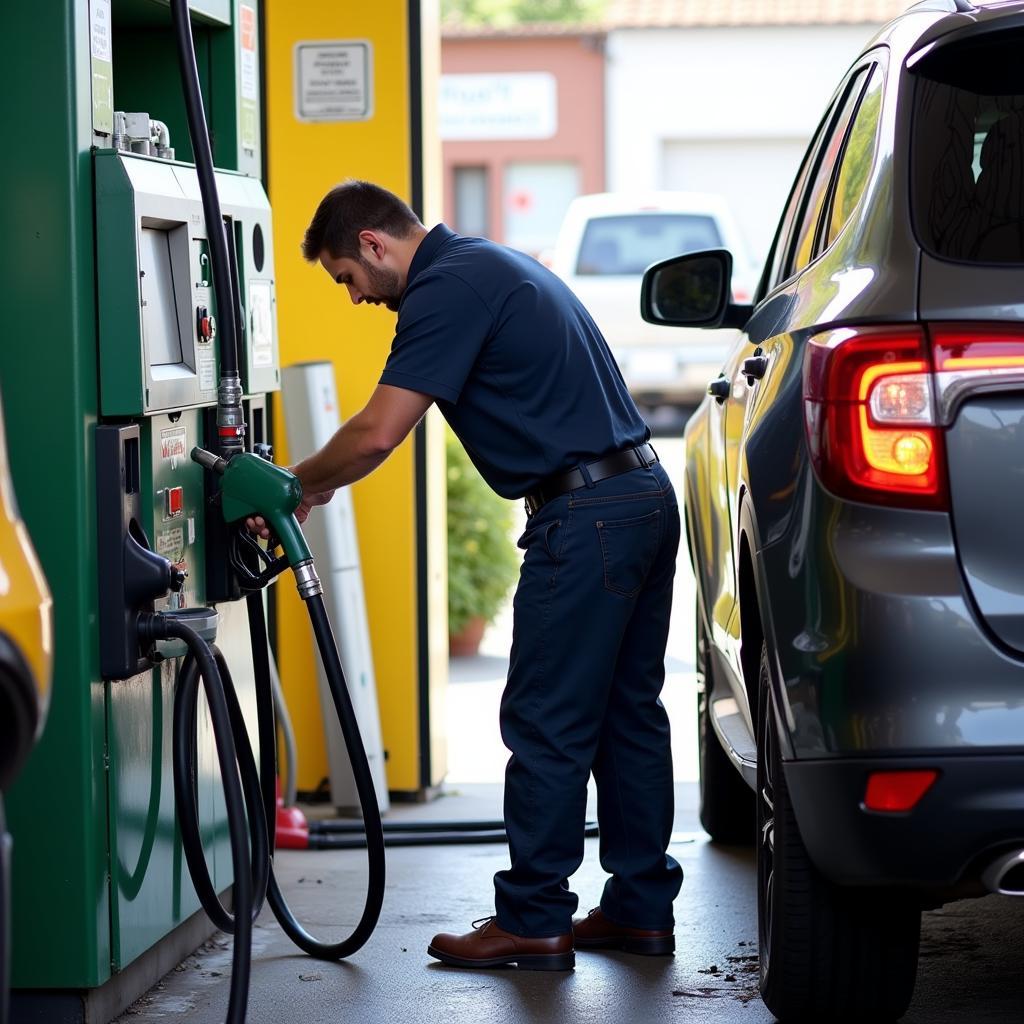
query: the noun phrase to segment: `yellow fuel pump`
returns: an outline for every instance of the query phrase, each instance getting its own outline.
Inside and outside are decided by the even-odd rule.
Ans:
[[[18,513],[8,462],[2,404],[0,404],[0,1024],[8,1021],[10,869],[13,843],[5,824],[3,794],[21,768],[43,726],[51,682],[53,629],[51,595],[24,523]]]

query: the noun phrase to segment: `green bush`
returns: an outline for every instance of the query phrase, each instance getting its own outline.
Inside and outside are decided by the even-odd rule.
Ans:
[[[448,598],[449,632],[456,636],[475,615],[491,621],[500,609],[518,573],[519,558],[510,534],[513,522],[512,503],[493,492],[475,468],[458,439],[449,430],[446,441],[447,475]]]

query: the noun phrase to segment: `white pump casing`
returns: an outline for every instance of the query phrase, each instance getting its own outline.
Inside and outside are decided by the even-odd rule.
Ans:
[[[313,511],[303,528],[321,578],[327,610],[337,636],[344,671],[370,768],[381,813],[388,809],[389,801],[376,688],[352,499],[348,488],[341,488],[330,503]],[[329,362],[312,362],[293,365],[283,370],[283,394],[289,453],[296,462],[322,447],[341,425],[333,368]],[[328,756],[331,801],[339,810],[349,810],[360,806],[354,780],[326,677],[318,661],[319,690]]]

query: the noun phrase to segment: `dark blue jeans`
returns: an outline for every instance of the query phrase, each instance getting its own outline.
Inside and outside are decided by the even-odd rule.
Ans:
[[[512,753],[506,769],[504,815],[509,839],[511,867],[494,875],[498,926],[519,935],[540,937],[568,933],[578,902],[567,881],[583,860],[587,781],[592,771],[597,785],[601,865],[610,874],[600,904],[606,916],[623,925],[648,929],[672,928],[672,904],[682,882],[682,868],[666,853],[673,821],[673,783],[668,716],[660,700],[680,523],[676,498],[665,470],[655,463],[548,501],[529,521],[519,544],[526,552],[514,601],[514,630],[509,673],[500,714],[502,739]]]

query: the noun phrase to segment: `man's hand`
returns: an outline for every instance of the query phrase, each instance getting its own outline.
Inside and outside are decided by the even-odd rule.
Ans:
[[[313,493],[304,493],[302,500],[295,512],[295,516],[300,524],[304,523],[313,507],[326,504],[333,498],[336,490],[331,490]],[[255,516],[246,518],[246,525],[249,530],[264,539],[269,539],[271,530],[262,516]]]
[[[333,497],[336,491],[332,489],[330,490],[314,493],[304,492],[302,500],[295,513],[297,519],[300,524],[305,522],[312,508],[321,505],[327,504]]]
[[[399,387],[379,383],[367,405],[340,428],[322,449],[290,468],[303,484],[304,494],[296,513],[299,524],[304,523],[312,508],[330,501],[337,487],[345,486],[364,477],[384,461],[391,452],[410,432],[422,418],[434,400],[432,396]],[[250,531],[265,539],[269,537],[271,532],[262,516],[247,518],[246,525]]]

